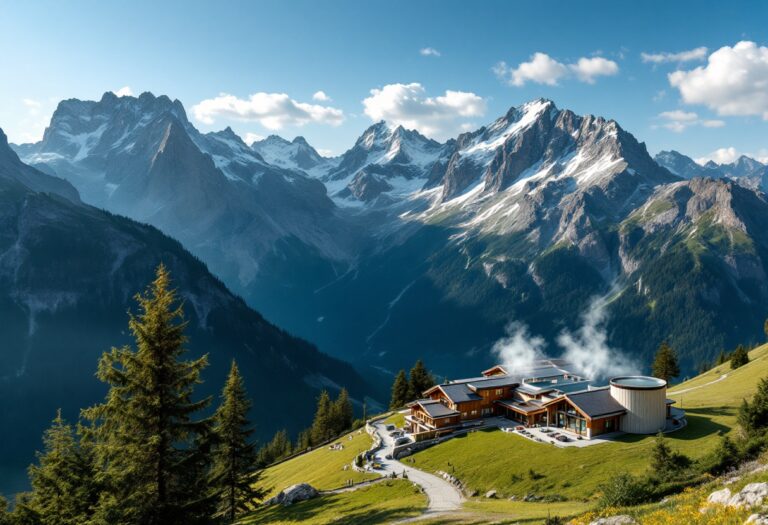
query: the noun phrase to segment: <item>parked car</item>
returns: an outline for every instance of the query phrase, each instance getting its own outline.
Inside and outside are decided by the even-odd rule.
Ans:
[[[397,446],[411,443],[411,439],[407,437],[400,437],[395,440],[394,444]]]

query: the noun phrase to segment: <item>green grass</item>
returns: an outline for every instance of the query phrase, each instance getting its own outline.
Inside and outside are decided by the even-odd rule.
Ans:
[[[264,470],[257,485],[268,491],[270,497],[285,488],[294,484],[305,482],[310,484],[318,490],[327,490],[342,487],[349,480],[356,482],[379,477],[375,475],[356,472],[349,467],[356,456],[371,446],[372,440],[365,430],[352,432],[337,441],[344,445],[344,449],[340,451],[332,450],[325,446],[271,467]],[[342,470],[346,465],[348,470]],[[352,436],[351,441],[347,436]]]
[[[310,525],[361,525],[386,523],[419,515],[426,509],[427,501],[426,496],[410,482],[402,480],[389,480],[349,492],[327,495],[286,507],[278,506],[264,507],[241,522],[245,524],[294,524],[298,523]]]
[[[625,471],[639,475],[647,469],[649,454],[653,445],[653,437],[625,435],[611,443],[599,444],[584,448],[557,448],[552,445],[536,443],[515,435],[494,431],[478,431],[417,453],[409,459],[415,467],[431,472],[442,470],[450,472],[471,488],[483,493],[494,488],[503,497],[522,496],[530,492],[543,496],[559,496],[571,500],[589,501],[595,495],[598,485],[608,479],[613,473]],[[729,432],[735,424],[736,413],[742,398],[751,396],[759,379],[768,375],[768,346],[763,346],[750,353],[751,363],[732,372],[728,364],[675,387],[669,396],[680,404],[680,395],[675,395],[673,391],[698,386],[702,387],[682,395],[682,404],[687,413],[689,423],[686,428],[668,435],[670,447],[694,458],[701,457],[715,447],[719,434]],[[725,380],[706,386],[701,386],[719,377],[724,373],[730,374]]]
[[[395,412],[383,421],[386,424],[392,424],[399,428],[403,428],[405,424],[405,419],[404,414],[399,412]]]

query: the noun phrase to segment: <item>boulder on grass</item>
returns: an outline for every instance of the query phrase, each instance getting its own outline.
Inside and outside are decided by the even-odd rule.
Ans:
[[[729,499],[727,505],[738,508],[749,508],[761,506],[768,495],[768,483],[764,482],[758,483],[751,483],[745,486],[739,493],[735,494]]]
[[[744,525],[768,525],[768,515],[764,514],[753,514],[748,517]]]
[[[306,483],[302,483],[293,485],[283,490],[264,504],[271,505],[280,504],[284,506],[288,506],[295,503],[311,499],[318,496],[318,491],[310,485]]]
[[[497,491],[495,490],[489,490],[485,495],[485,497],[491,499],[496,498],[497,495]]]
[[[715,505],[727,505],[732,495],[730,489],[726,488],[714,492],[709,495],[707,499],[707,503]]]

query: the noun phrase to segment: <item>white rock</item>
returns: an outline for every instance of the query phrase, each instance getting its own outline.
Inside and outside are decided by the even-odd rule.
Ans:
[[[724,489],[711,493],[706,500],[710,504],[728,505],[727,504],[732,495],[730,489],[724,487]]]
[[[310,485],[306,483],[300,483],[289,487],[280,492],[280,493],[266,502],[266,505],[271,505],[280,504],[284,506],[288,506],[294,503],[314,498],[318,495],[318,491]]]
[[[768,483],[764,482],[759,483],[751,483],[745,486],[741,491],[730,498],[727,503],[730,506],[740,508],[742,507],[749,508],[760,506],[768,495]]]
[[[745,522],[745,525],[749,524],[756,525],[768,525],[768,515],[762,514],[751,514]]]
[[[489,490],[485,495],[486,498],[496,498],[497,492],[496,490]]]

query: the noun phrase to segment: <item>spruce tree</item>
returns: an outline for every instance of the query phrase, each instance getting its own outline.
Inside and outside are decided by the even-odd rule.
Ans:
[[[331,423],[332,425],[332,410],[330,397],[327,391],[323,390],[319,398],[315,415],[311,429],[311,438],[313,446],[319,444],[331,438],[332,434]]]
[[[135,341],[135,350],[129,346],[114,349],[102,355],[96,376],[110,387],[104,402],[83,411],[83,415],[91,422],[96,460],[103,468],[99,475],[103,488],[96,510],[96,523],[164,525],[197,523],[209,519],[199,507],[201,480],[199,438],[206,428],[206,422],[195,418],[195,414],[209,404],[209,399],[193,401],[193,392],[207,363],[207,356],[192,360],[184,360],[186,338],[184,332],[186,326],[182,306],[178,304],[176,291],[170,288],[170,275],[162,264],[157,268],[155,278],[145,292],[136,296],[139,307],[138,315],[130,314],[129,329]]]
[[[750,435],[756,435],[761,433],[768,428],[768,378],[764,378],[759,381],[751,402],[744,400],[739,410],[738,418],[738,422],[745,434]]]
[[[731,365],[731,369],[736,369],[749,363],[749,358],[747,349],[742,345],[738,345],[738,346],[731,356],[730,361]]]
[[[392,409],[396,409],[404,406],[409,400],[410,395],[409,392],[409,385],[405,370],[400,370],[396,377],[392,386],[391,394],[390,407]]]
[[[680,374],[680,370],[676,353],[666,342],[662,342],[656,354],[652,367],[652,375],[669,382]]]
[[[269,465],[274,462],[284,458],[290,455],[292,450],[292,446],[286,430],[283,429],[276,432],[271,441],[264,445],[258,452],[258,463],[261,468]]]
[[[351,429],[354,419],[353,408],[347,389],[343,387],[333,405],[332,410],[334,414],[333,418],[335,424],[335,428],[333,428],[333,434],[338,435],[350,429]]]
[[[426,369],[423,362],[419,358],[409,373],[409,397],[408,402],[422,397],[423,392],[434,386],[435,382],[433,378]]]
[[[94,466],[87,447],[79,445],[72,427],[63,420],[60,409],[50,428],[45,431],[43,438],[44,450],[37,454],[38,464],[29,466],[29,477],[32,488],[28,500],[24,503],[35,516],[41,525],[79,525],[88,521],[97,499]]]
[[[214,416],[214,434],[213,465],[211,471],[211,485],[218,500],[215,517],[224,519],[228,523],[233,523],[237,517],[251,508],[254,501],[263,497],[263,492],[255,488],[256,456],[255,445],[249,440],[253,432],[247,417],[251,404],[247,396],[241,375],[234,360],[221,396],[221,403]]]

